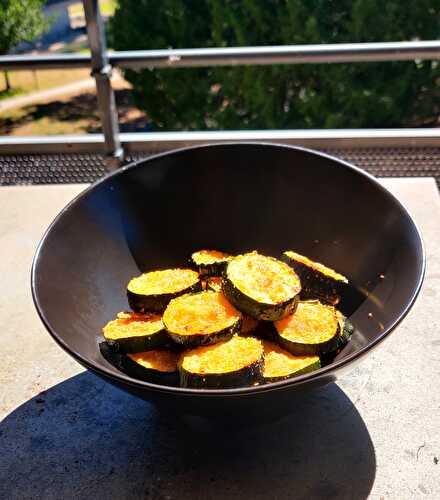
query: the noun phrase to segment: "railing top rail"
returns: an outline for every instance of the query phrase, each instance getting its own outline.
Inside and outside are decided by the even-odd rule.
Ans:
[[[440,41],[411,41],[401,42],[299,45],[244,47],[177,49],[122,51],[111,51],[107,53],[109,61],[113,66],[136,69],[147,68],[151,69],[158,68],[218,66],[325,63],[369,62],[425,59],[430,60],[440,59]],[[90,54],[73,54],[21,55],[0,56],[0,70],[55,69],[69,67],[90,67],[91,59]]]
[[[440,141],[440,128],[434,129],[343,129],[321,130],[271,130],[249,131],[219,131],[124,133],[119,134],[121,143],[126,152],[139,152],[146,151],[153,152],[215,142],[267,142],[287,144],[316,148],[373,148],[396,147],[439,147]],[[0,137],[0,154],[21,155],[25,154],[70,153],[88,153],[105,154],[104,136],[100,134],[88,134],[86,135],[35,136],[21,137]]]

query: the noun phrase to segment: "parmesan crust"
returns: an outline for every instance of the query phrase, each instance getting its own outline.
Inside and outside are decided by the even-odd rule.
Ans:
[[[300,292],[301,288],[299,277],[296,274],[288,265],[274,258],[261,255],[254,251],[250,253],[237,256],[228,264],[227,272],[227,276],[236,288],[237,288],[244,294],[261,303],[272,305],[280,304],[291,299]]]
[[[136,337],[142,337],[154,334],[164,328],[162,321],[161,316],[153,314],[127,313],[122,312],[117,314],[117,319],[109,322],[103,329],[103,335],[108,340],[118,340]]]
[[[128,354],[129,358],[130,358],[144,368],[156,370],[162,372],[175,372],[177,369],[177,361],[178,357],[176,353],[170,351],[162,350],[154,350],[133,354]]]
[[[134,294],[143,295],[156,295],[174,293],[184,290],[197,283],[199,279],[199,276],[197,272],[190,269],[181,269],[169,269],[149,272],[132,279],[128,284],[127,289]]]
[[[230,327],[236,323],[241,319],[241,313],[234,308],[220,292],[206,291],[193,294],[187,294],[172,300],[165,311],[163,317],[163,321],[167,330],[173,333],[184,336],[184,335],[207,334],[218,332]]]
[[[255,363],[260,360],[263,354],[263,347],[261,341],[255,338],[247,337],[242,337],[235,335],[230,340],[218,343],[213,345],[201,347],[186,352],[181,355],[180,362],[182,368],[187,371],[194,374],[222,374],[230,372],[234,372],[247,367]]]
[[[299,303],[295,313],[280,320],[275,322],[275,326],[280,336],[292,342],[307,344],[316,344],[323,343],[331,339],[338,332],[338,319],[334,307],[325,305],[317,301],[307,301]]]

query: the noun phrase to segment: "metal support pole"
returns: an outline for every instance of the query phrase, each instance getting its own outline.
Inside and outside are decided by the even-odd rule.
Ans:
[[[107,163],[109,170],[114,170],[120,166],[123,160],[123,150],[120,143],[119,134],[118,118],[114,93],[111,84],[111,76],[112,68],[108,60],[104,28],[98,4],[98,0],[83,0],[89,44],[91,51],[92,74],[96,81],[96,85],[98,104],[101,116],[101,120],[105,142],[105,147],[107,159]]]

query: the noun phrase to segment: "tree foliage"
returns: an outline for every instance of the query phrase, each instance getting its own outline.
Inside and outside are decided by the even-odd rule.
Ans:
[[[47,21],[44,17],[42,11],[44,0],[0,0],[0,54],[6,54],[15,46],[21,42],[30,41],[42,34],[47,29],[48,25]]]
[[[439,112],[439,87],[440,65],[435,60],[379,63],[249,66],[206,68],[146,70],[138,72],[127,70],[126,77],[132,84],[135,103],[148,113],[156,128],[169,130],[186,129],[210,129],[381,127],[424,125],[435,121]],[[121,50],[228,46],[400,41],[416,39],[435,39],[439,37],[440,3],[435,0],[317,0],[161,0],[120,0],[111,25],[114,48]]]

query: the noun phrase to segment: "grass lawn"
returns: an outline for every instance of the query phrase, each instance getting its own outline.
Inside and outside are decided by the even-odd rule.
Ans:
[[[12,89],[12,93],[5,93],[6,85],[4,73],[0,71],[0,99],[7,98],[17,94],[22,94],[41,90],[45,90],[88,78],[90,75],[90,69],[67,69],[28,71],[9,71],[8,74]]]

